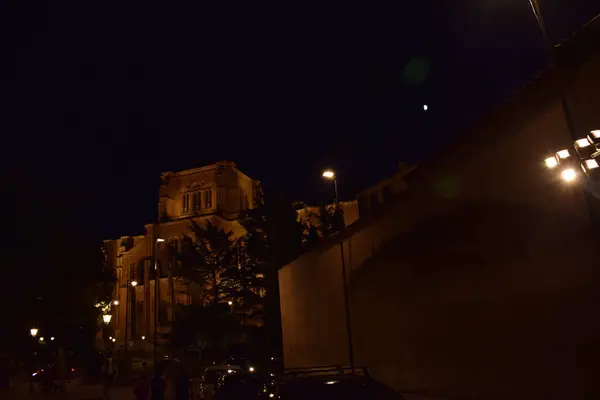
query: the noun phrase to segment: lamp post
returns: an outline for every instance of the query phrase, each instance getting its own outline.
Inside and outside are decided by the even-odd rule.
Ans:
[[[129,324],[130,312],[129,314],[130,305],[129,296],[130,286],[134,288],[137,286],[137,281],[131,278],[127,280],[126,287],[126,309],[125,314],[126,312],[125,331],[125,355],[127,355],[129,346],[128,343]]]
[[[354,357],[352,335],[351,328],[350,311],[347,281],[344,251],[344,240],[343,233],[340,231],[340,255],[342,271],[342,278],[345,315],[346,330],[348,345],[348,355],[350,367],[354,372]],[[322,177],[329,180],[332,180],[334,184],[335,196],[335,206],[336,208],[340,206],[336,173],[332,170],[328,169],[322,172]]]
[[[165,241],[164,239],[160,237],[156,239],[154,249],[154,260],[155,278],[154,287],[155,291],[154,300],[154,322],[153,339],[154,343],[153,354],[153,359],[154,365],[156,365],[157,359],[157,340],[159,304],[159,288],[160,272],[159,263],[157,255],[158,247],[158,243],[161,243]]]
[[[31,328],[30,330],[30,334],[32,337],[36,337],[37,333],[38,335],[39,330],[36,328]]]
[[[558,63],[553,48],[553,44],[551,40],[541,11],[540,0],[528,0],[536,21],[537,25],[543,36],[544,46],[549,58],[551,65],[558,67]],[[574,127],[572,114],[570,110],[567,97],[565,91],[561,88],[560,96],[562,108],[570,135],[574,141],[577,137]]]

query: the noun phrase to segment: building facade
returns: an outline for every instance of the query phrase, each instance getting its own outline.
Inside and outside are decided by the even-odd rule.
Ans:
[[[559,178],[543,164],[547,156],[561,149],[573,148],[573,142],[600,128],[600,40],[582,43],[593,46],[594,53],[583,53],[587,59],[567,69],[550,69],[478,123],[438,155],[405,176],[407,189],[371,217],[362,218],[344,232],[343,259],[337,239],[291,262],[279,271],[285,366],[291,368],[349,363],[351,346],[355,364],[368,367],[374,376],[401,391],[423,394],[433,398],[479,399],[586,399],[599,397],[597,354],[600,337],[600,324],[594,316],[600,307],[599,252],[598,183],[579,176],[570,182]],[[352,337],[347,334],[341,267],[346,268]],[[570,130],[560,98],[566,93],[574,124]],[[587,32],[600,34],[600,23]],[[363,198],[369,200],[371,191]]]
[[[170,332],[173,317],[171,308],[168,304],[190,304],[191,300],[182,283],[169,277],[169,271],[174,265],[176,252],[181,251],[183,235],[191,235],[190,226],[191,220],[203,226],[208,221],[238,237],[245,233],[237,218],[245,211],[253,207],[258,183],[240,171],[233,162],[223,161],[212,165],[176,172],[166,172],[161,175],[158,205],[158,223],[145,225],[146,234],[137,236],[124,236],[117,239],[104,241],[103,246],[107,264],[115,269],[118,282],[114,295],[113,316],[110,326],[117,348],[128,343],[130,347],[151,348],[155,330],[159,337]],[[160,268],[158,283],[159,300],[158,309],[155,308],[156,281],[154,277],[152,260],[156,257]],[[159,323],[155,327],[155,316]]]

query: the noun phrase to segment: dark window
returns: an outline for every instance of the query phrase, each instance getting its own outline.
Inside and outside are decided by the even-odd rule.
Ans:
[[[379,205],[379,200],[377,191],[373,193],[371,193],[370,196],[369,207],[371,212],[375,212],[377,209]]]
[[[392,198],[392,192],[390,187],[388,186],[384,186],[382,189],[382,193],[383,201],[384,203],[390,201]]]
[[[168,313],[167,304],[164,302],[159,302],[159,310],[158,319],[160,324],[162,324],[168,322]]]
[[[197,198],[196,193],[192,193],[191,196],[191,210],[196,210],[197,206]]]

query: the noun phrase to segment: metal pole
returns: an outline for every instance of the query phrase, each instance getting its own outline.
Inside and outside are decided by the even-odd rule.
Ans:
[[[542,34],[545,48],[552,66],[559,67],[553,48],[554,47],[549,35],[540,7],[539,0],[529,0],[530,5],[538,26]],[[573,140],[578,138],[575,131],[572,114],[568,102],[566,92],[561,86],[560,95],[561,103],[563,111],[569,132]]]
[[[351,330],[350,309],[348,292],[344,250],[344,242],[343,231],[339,232],[340,238],[340,251],[342,272],[344,305],[345,313],[346,330],[348,345],[348,354],[349,362],[352,372],[354,372],[354,358],[352,334]],[[339,208],[340,204],[338,190],[337,179],[334,179],[335,197],[336,208]]]
[[[159,284],[160,273],[158,261],[156,258],[156,251],[155,252],[155,278],[154,283],[155,287],[154,302],[154,336],[153,362],[156,367],[157,357],[157,341],[158,319],[158,309],[159,301],[158,303],[159,292],[159,288],[158,284]],[[155,245],[154,245],[156,250],[156,244]]]
[[[125,335],[125,356],[127,356],[128,348],[128,335],[129,327],[128,329],[129,323],[129,285],[130,283],[129,278],[126,282],[126,308]]]

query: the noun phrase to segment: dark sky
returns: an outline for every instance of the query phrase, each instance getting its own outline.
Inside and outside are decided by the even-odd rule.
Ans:
[[[222,159],[235,160],[242,171],[300,199],[313,201],[329,195],[332,189],[318,178],[322,166],[336,167],[343,197],[353,197],[356,192],[392,172],[399,161],[417,162],[435,153],[464,128],[532,76],[544,63],[542,40],[526,0],[432,0],[381,2],[304,3],[300,2],[197,2],[183,5],[178,2],[123,2],[119,4],[84,1],[55,1],[31,5],[17,0],[0,3],[0,91],[4,105],[0,111],[4,170],[36,193],[33,203],[50,204],[60,198],[69,217],[79,221],[98,239],[143,232],[143,224],[155,221],[159,172],[200,166]],[[542,1],[553,40],[562,39],[600,12],[598,0]]]

